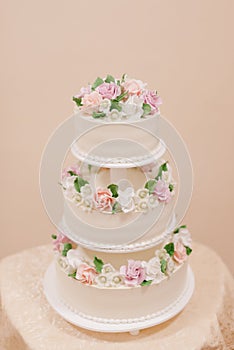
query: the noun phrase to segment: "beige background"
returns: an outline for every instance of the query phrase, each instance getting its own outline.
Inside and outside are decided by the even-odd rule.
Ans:
[[[76,0],[60,1],[6,0],[1,2],[1,97],[1,135],[0,139],[1,165],[1,236],[0,253],[1,257],[32,246],[49,242],[53,227],[44,211],[41,201],[38,182],[39,164],[41,155],[48,138],[58,124],[71,114],[73,107],[71,97],[82,86],[95,79],[97,75],[103,76],[108,73],[119,76],[126,72],[131,76],[147,81],[151,88],[157,88],[163,98],[162,114],[173,123],[182,135],[188,146],[194,166],[195,180],[193,199],[185,220],[192,232],[194,239],[213,247],[233,270],[233,217],[234,212],[233,119],[234,102],[233,89],[234,82],[233,15],[234,1],[195,0],[159,1],[80,1]]]

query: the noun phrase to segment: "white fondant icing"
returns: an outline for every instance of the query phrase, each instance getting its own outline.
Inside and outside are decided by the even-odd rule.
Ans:
[[[103,323],[105,319],[112,323],[122,320],[124,323],[126,318],[129,322],[134,322],[145,319],[145,317],[153,317],[158,313],[162,312],[180,298],[186,288],[188,264],[184,262],[168,279],[164,279],[161,283],[143,287],[107,288],[102,288],[83,284],[66,275],[57,264],[56,271],[56,287],[61,300],[64,303],[77,313],[81,313],[83,316],[88,315],[89,318]]]

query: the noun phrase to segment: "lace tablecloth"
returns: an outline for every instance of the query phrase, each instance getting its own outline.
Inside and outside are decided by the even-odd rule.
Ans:
[[[213,349],[228,350],[234,349],[234,284],[233,279],[226,267],[217,254],[204,245],[194,244],[194,250],[190,258],[190,264],[195,275],[195,291],[191,300],[185,309],[177,316],[163,324],[141,331],[138,336],[133,336],[128,333],[117,334],[99,333],[88,331],[71,325],[54,312],[48,304],[43,294],[42,282],[45,271],[53,258],[51,246],[43,246],[34,248],[6,258],[1,262],[0,269],[1,308],[0,315],[0,350],[118,350],[137,350],[141,349],[154,350],[209,350]]]

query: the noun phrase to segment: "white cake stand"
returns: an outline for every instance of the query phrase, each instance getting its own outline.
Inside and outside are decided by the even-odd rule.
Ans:
[[[55,266],[53,261],[45,273],[44,282],[44,292],[47,299],[52,308],[66,320],[75,325],[92,331],[103,332],[129,332],[133,335],[138,335],[139,330],[151,327],[162,323],[170,319],[179,313],[186,305],[189,301],[193,293],[195,283],[194,282],[194,276],[192,270],[189,265],[188,269],[186,285],[184,290],[180,297],[166,308],[157,313],[154,313],[153,317],[147,318],[142,317],[140,321],[128,323],[123,322],[119,323],[108,321],[108,323],[100,320],[96,321],[83,316],[74,312],[61,301],[56,286],[56,281]]]

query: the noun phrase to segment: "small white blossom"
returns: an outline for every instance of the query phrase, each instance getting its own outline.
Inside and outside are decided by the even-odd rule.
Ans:
[[[92,188],[90,184],[85,184],[85,185],[81,187],[80,192],[83,198],[84,199],[85,199],[89,198],[93,196],[93,192]]]
[[[120,286],[124,284],[124,280],[123,276],[118,273],[120,272],[116,272],[111,274],[110,275],[110,284],[112,287],[116,287]]]
[[[150,195],[148,199],[148,204],[149,208],[154,209],[152,208],[156,208],[159,204],[159,202],[156,196],[154,195]]]
[[[110,273],[115,271],[114,267],[110,264],[104,264],[102,268],[102,273],[105,274]]]
[[[141,189],[137,190],[136,195],[138,197],[141,199],[145,199],[149,194],[149,193],[148,189],[142,188],[144,189]]]
[[[113,121],[115,121],[120,120],[122,115],[121,112],[120,112],[116,109],[111,109],[113,110],[108,113],[108,117]]]
[[[76,193],[73,198],[76,205],[79,206],[83,203],[83,198],[81,194],[81,193],[76,192]]]
[[[69,261],[68,261],[67,257],[60,256],[58,259],[58,263],[60,266],[67,274],[71,274],[75,272],[76,270],[77,269],[73,267],[75,266],[70,265]]]
[[[107,276],[107,275],[101,273],[101,274],[98,275],[95,279],[96,284],[102,287],[106,287],[110,286],[110,282]]]
[[[102,112],[106,113],[109,112],[110,107],[111,103],[109,99],[105,98],[105,100],[104,98],[100,104],[99,110]]]
[[[92,198],[86,198],[88,199],[84,199],[82,202],[81,208],[85,211],[87,212],[91,212],[93,208],[93,202]]]

